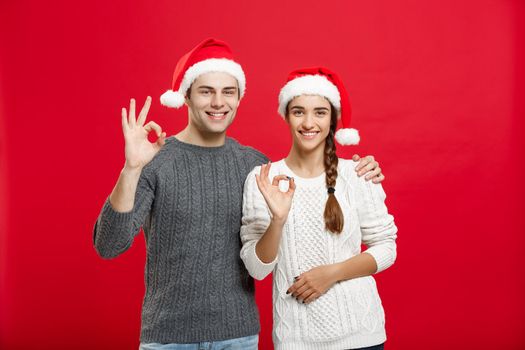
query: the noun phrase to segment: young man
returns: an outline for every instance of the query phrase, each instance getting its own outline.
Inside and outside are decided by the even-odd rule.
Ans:
[[[239,235],[242,212],[242,189],[247,174],[256,166],[267,162],[267,158],[255,149],[245,146],[226,136],[226,130],[232,122],[245,91],[245,78],[241,66],[234,61],[232,52],[226,43],[208,38],[180,59],[174,72],[173,89],[161,96],[161,103],[167,106],[178,108],[185,104],[188,108],[188,126],[177,135],[167,138],[160,126],[152,121],[145,123],[151,100],[149,96],[136,119],[135,114],[135,101],[131,99],[129,111],[122,109],[122,125],[125,141],[125,165],[111,194],[104,204],[94,229],[94,242],[97,252],[104,258],[113,258],[127,250],[142,226],[146,237],[147,255],[145,275],[146,291],[142,310],[141,349],[197,349],[205,343],[216,349],[257,349],[259,326],[258,315],[254,297],[254,282],[245,269],[239,254],[241,245]],[[384,179],[374,159],[368,157],[361,162],[361,171],[378,183]],[[159,138],[151,144],[146,137],[153,130]]]

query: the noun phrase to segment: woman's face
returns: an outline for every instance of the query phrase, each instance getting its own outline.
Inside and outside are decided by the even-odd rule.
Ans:
[[[298,150],[307,151],[312,151],[322,147],[324,150],[325,140],[329,133],[331,120],[331,106],[327,99],[318,95],[302,95],[292,99],[288,106],[288,113],[286,119],[289,125],[294,145]]]

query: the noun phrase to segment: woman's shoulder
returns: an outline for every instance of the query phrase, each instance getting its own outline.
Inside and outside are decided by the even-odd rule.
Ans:
[[[343,177],[349,181],[354,181],[358,179],[357,174],[355,170],[356,165],[357,166],[358,162],[354,161],[351,159],[339,158],[338,161],[338,170],[339,174],[338,175]]]
[[[344,168],[353,167],[351,166],[355,167],[359,163],[351,159],[349,159],[338,157],[338,166],[341,167],[346,167]]]

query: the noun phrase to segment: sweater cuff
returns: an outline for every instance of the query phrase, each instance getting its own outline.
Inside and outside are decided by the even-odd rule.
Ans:
[[[118,212],[113,209],[108,197],[105,202],[94,228],[93,235],[93,241],[96,249],[102,257],[110,258],[115,256],[124,249],[129,246],[131,237],[130,236],[131,229],[133,218],[133,210],[126,212]]]
[[[106,218],[106,220],[114,224],[119,226],[121,225],[125,225],[131,221],[133,217],[133,208],[129,211],[125,212],[117,212],[112,206],[109,197],[106,200],[102,209],[102,217]]]
[[[393,260],[388,248],[383,246],[373,246],[375,247],[370,247],[363,252],[370,254],[374,259],[376,261],[377,269],[375,273],[381,272],[385,270],[393,264]]]
[[[246,256],[245,257],[245,262],[247,262],[247,268],[250,273],[255,279],[260,280],[264,279],[265,277],[273,271],[273,269],[277,262],[277,256],[272,262],[266,263],[260,260],[256,252],[256,247],[257,243],[251,245],[245,252]]]

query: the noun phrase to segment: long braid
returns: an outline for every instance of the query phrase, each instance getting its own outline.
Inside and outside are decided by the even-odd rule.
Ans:
[[[344,219],[341,208],[334,194],[337,176],[338,176],[337,168],[338,164],[338,158],[336,154],[336,146],[334,140],[334,136],[337,125],[337,113],[332,105],[331,112],[331,121],[330,130],[325,142],[324,162],[326,177],[326,184],[328,191],[328,198],[325,206],[324,215],[325,225],[326,229],[334,233],[341,233],[343,229]]]

